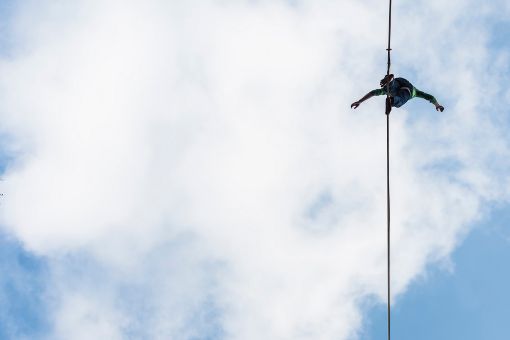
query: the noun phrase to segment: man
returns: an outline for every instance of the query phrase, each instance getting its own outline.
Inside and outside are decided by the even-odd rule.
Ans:
[[[437,101],[434,96],[421,91],[416,88],[407,80],[403,78],[394,78],[393,73],[384,77],[380,82],[381,89],[372,90],[359,100],[351,104],[351,108],[355,109],[364,101],[374,96],[385,95],[387,94],[389,88],[389,96],[386,100],[386,114],[390,113],[392,107],[400,107],[406,103],[410,99],[417,97],[427,100],[435,105],[437,111],[443,112],[444,108]]]

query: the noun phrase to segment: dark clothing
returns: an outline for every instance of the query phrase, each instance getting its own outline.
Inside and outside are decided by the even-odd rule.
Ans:
[[[423,99],[427,100],[435,105],[438,105],[438,103],[434,96],[421,91],[414,87],[409,81],[404,78],[394,78],[389,84],[389,96],[393,98],[392,102],[392,106],[396,107],[400,107],[406,103],[409,100],[415,97],[423,98]],[[370,92],[373,96],[386,95],[388,86],[385,86],[379,89],[376,89]]]

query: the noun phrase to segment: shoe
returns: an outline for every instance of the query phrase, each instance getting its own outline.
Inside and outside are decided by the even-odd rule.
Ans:
[[[386,97],[386,105],[385,114],[388,115],[390,114],[392,105],[391,97]]]
[[[388,74],[390,75],[386,75],[380,82],[380,86],[383,87],[387,85],[387,84],[393,80],[394,76],[393,74]]]

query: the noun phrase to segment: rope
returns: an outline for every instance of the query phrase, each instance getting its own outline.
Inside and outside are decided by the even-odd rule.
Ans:
[[[390,258],[390,197],[390,190],[389,167],[389,113],[387,116],[387,312],[388,334],[388,340],[392,339],[391,338],[391,308],[390,299],[391,295],[390,288],[391,275]]]
[[[388,44],[387,51],[388,55],[387,62],[387,75],[391,74],[390,73],[391,60],[390,56],[391,46],[391,27],[392,7],[392,0],[389,0],[389,22],[388,27],[389,25],[388,36]]]
[[[387,121],[387,191],[387,328],[388,340],[391,340],[391,289],[390,291],[391,283],[391,271],[390,252],[391,248],[390,237],[390,182],[389,163],[390,159],[389,154],[389,114],[391,110],[391,106],[386,115]],[[391,74],[390,73],[391,61],[391,24],[392,4],[392,0],[389,0],[389,9],[388,36],[387,59],[387,75]],[[386,100],[389,101],[390,99],[389,82],[388,80],[387,89],[387,96]]]

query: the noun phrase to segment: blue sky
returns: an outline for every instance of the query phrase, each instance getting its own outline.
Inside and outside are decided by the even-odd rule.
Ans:
[[[348,109],[351,100],[376,86],[384,50],[371,26],[381,27],[379,12],[387,9],[370,1],[310,2],[234,2],[230,5],[209,1],[201,4],[150,2],[125,6],[98,1],[28,2],[13,10],[12,1],[0,1],[0,56],[0,168],[6,193],[1,199],[3,225],[0,232],[0,339],[81,339],[89,332],[97,338],[256,339],[347,339],[351,331],[368,340],[386,338],[385,274],[380,265],[385,243],[378,237],[384,204],[382,140],[385,130],[380,100],[374,99],[356,111]],[[394,134],[395,242],[395,290],[400,292],[393,309],[393,339],[506,339],[510,331],[507,321],[510,245],[508,200],[510,196],[508,127],[510,26],[506,12],[490,6],[474,16],[475,1],[451,1],[445,10],[440,0],[396,7],[394,68],[416,82],[417,88],[433,93],[447,109],[441,115],[428,103],[416,100],[395,111],[392,120]],[[445,13],[460,7],[465,13]]]
[[[508,230],[508,220],[510,216],[508,208],[496,209],[490,218],[477,225],[473,231],[452,255],[453,271],[437,268],[429,268],[426,275],[416,280],[405,295],[399,298],[393,310],[393,334],[396,339],[464,339],[468,340],[489,339],[505,339],[510,332],[507,314],[510,297],[505,291],[510,284],[510,273],[506,270],[510,256],[510,234]],[[386,321],[386,310],[381,305],[368,313],[367,327],[360,339],[385,339]]]
[[[3,234],[0,239],[0,266],[2,273],[0,283],[1,290],[0,295],[0,302],[2,306],[2,311],[0,315],[0,338],[5,339],[38,338],[47,333],[51,328],[51,320],[48,313],[49,307],[48,303],[51,292],[47,279],[49,274],[46,261],[24,250],[17,241]]]

